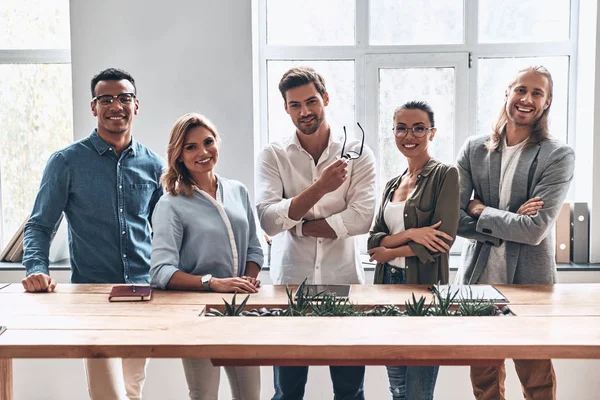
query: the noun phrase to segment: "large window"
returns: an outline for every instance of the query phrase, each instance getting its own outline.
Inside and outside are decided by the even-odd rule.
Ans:
[[[52,152],[73,141],[69,20],[69,0],[1,0],[0,5],[0,122],[0,210],[0,249],[5,245],[31,211],[45,163]]]
[[[553,75],[554,93],[550,125],[552,135],[572,145],[574,140],[577,32],[579,0],[457,0],[449,1],[427,0],[312,0],[296,5],[277,0],[258,0],[258,7],[259,117],[262,146],[294,133],[294,128],[285,112],[277,85],[284,71],[294,65],[309,65],[324,75],[331,102],[326,112],[333,127],[353,127],[358,120],[366,128],[366,142],[377,156],[378,198],[386,181],[402,172],[406,165],[396,148],[391,128],[394,109],[408,100],[425,100],[431,104],[435,112],[438,131],[432,147],[434,157],[448,163],[454,163],[459,149],[469,135],[488,134],[503,103],[506,87],[518,70],[527,66],[541,64],[547,67]],[[461,244],[458,240],[452,252],[459,252]]]

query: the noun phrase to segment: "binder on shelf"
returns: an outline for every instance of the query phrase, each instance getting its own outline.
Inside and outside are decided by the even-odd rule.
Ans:
[[[555,226],[555,238],[556,236],[555,250],[556,262],[559,263],[569,264],[571,257],[571,207],[570,203],[564,203],[561,207]]]
[[[19,245],[19,239],[21,243],[21,247],[22,249],[23,235],[25,225],[29,218],[29,216],[27,216],[21,225],[13,235],[5,247],[0,254],[0,262],[5,261],[10,262],[12,253],[15,251],[15,247]]]
[[[571,218],[571,237],[572,241],[571,244],[571,261],[574,263],[578,263],[585,264],[589,262],[589,215],[588,204],[584,202],[575,202],[573,204]]]

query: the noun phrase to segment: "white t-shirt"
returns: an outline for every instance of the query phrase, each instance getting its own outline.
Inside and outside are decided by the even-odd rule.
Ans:
[[[405,231],[404,216],[404,210],[406,201],[398,202],[393,202],[389,201],[384,210],[384,220],[390,231],[390,234],[396,234]],[[406,268],[405,257],[397,257],[388,263],[402,269]]]
[[[501,164],[501,170],[499,186],[499,204],[498,209],[503,210],[508,210],[511,193],[513,178],[516,172],[516,168],[523,148],[527,140],[525,140],[518,144],[513,146],[508,146],[505,139],[503,144]],[[491,247],[487,265],[477,283],[498,284],[503,284],[507,282],[506,246],[504,240],[501,245],[497,247]]]

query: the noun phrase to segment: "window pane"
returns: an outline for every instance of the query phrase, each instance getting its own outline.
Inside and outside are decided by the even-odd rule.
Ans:
[[[567,139],[567,120],[569,59],[567,56],[557,57],[509,58],[497,58],[479,59],[478,84],[477,130],[480,135],[489,133],[505,102],[505,91],[518,72],[518,71],[531,65],[544,65],[552,74],[554,85],[554,90],[549,121],[551,135],[565,143]]]
[[[431,106],[435,115],[435,125],[438,129],[433,141],[429,143],[431,155],[443,162],[448,163],[454,163],[455,77],[455,68],[396,68],[394,69],[380,69],[379,74],[379,150],[380,192],[387,181],[403,172],[407,165],[406,161],[396,146],[395,137],[392,130],[394,109],[407,102],[413,100],[427,101]]]
[[[71,66],[67,64],[37,64],[33,65],[21,64],[6,64],[0,66],[0,150],[3,239],[2,248],[31,211],[45,164],[52,152],[61,148],[72,142],[73,137],[72,118]]]
[[[511,43],[565,41],[569,39],[570,11],[570,0],[479,0],[479,17],[478,21],[479,41],[483,43]]]
[[[355,45],[355,0],[305,0],[300,3],[293,4],[288,1],[274,0],[267,0],[267,41],[268,45],[303,46],[315,45],[320,46],[345,45]]]
[[[69,0],[1,0],[0,5],[0,49],[70,49],[70,41]]]
[[[462,1],[417,0],[371,0],[370,5],[370,45],[397,45],[452,44],[463,43],[464,14]]]
[[[349,138],[354,136],[355,85],[354,61],[305,61],[296,60],[292,61],[268,61],[267,65],[268,93],[268,129],[270,142],[279,141],[294,134],[296,129],[284,108],[284,102],[278,87],[281,78],[286,71],[295,66],[309,66],[324,77],[330,101],[326,109],[327,120],[332,128],[343,134],[341,130],[342,126],[346,126]]]

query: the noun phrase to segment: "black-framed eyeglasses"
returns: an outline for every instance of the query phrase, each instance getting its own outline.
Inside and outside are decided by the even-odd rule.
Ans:
[[[345,146],[347,138],[347,135],[345,126],[343,127],[344,133],[344,140],[341,154],[341,158],[343,158],[347,160],[351,160],[358,159],[362,154],[363,149],[364,145],[365,133],[363,129],[360,124],[360,123],[357,122],[357,124],[360,129],[362,133],[362,137],[361,144],[359,152],[358,152],[351,150],[347,151],[349,152],[345,152]]]
[[[410,128],[403,126],[396,126],[392,128],[395,136],[400,138],[407,135],[410,130],[416,138],[421,138],[425,136],[429,130],[435,129],[432,127],[427,127],[418,125],[420,126],[415,126]]]
[[[92,101],[97,102],[102,105],[111,105],[116,97],[122,105],[128,105],[132,103],[137,96],[133,93],[122,93],[118,95],[100,95],[93,98]]]

